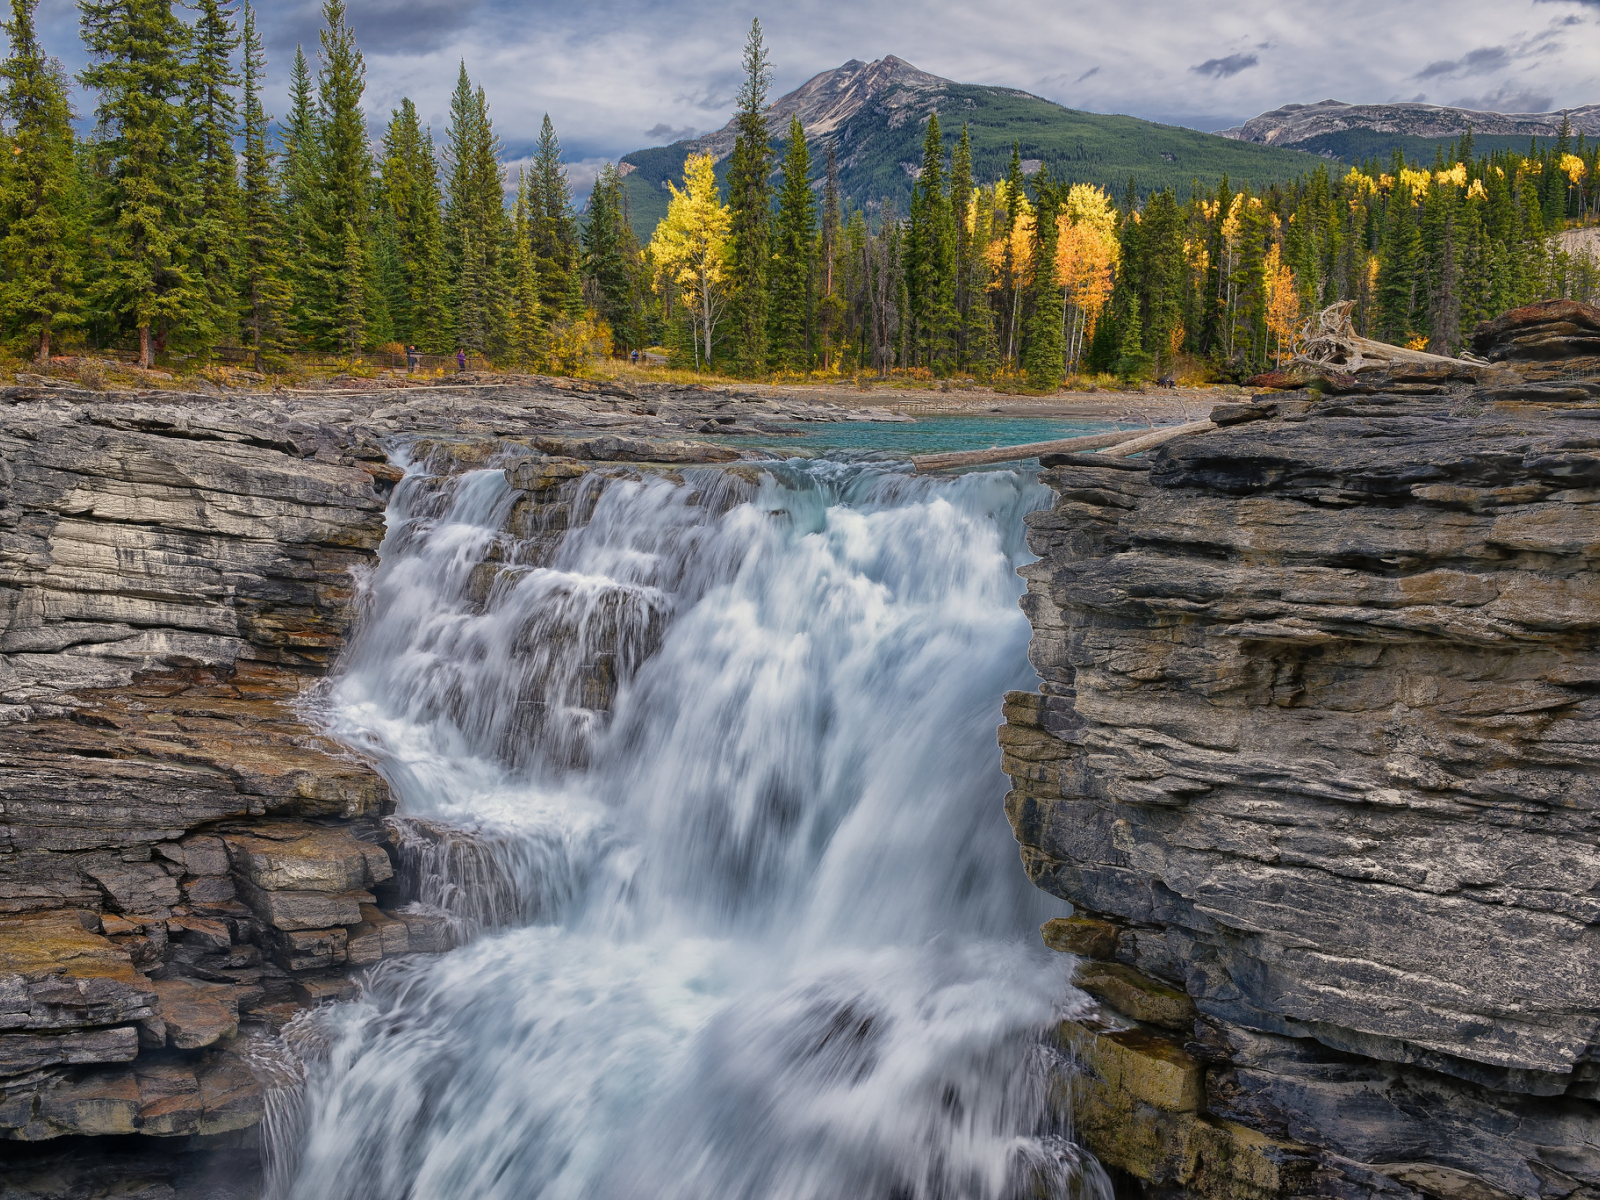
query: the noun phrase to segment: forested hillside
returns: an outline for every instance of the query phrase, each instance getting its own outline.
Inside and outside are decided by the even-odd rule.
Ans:
[[[1213,189],[1223,176],[1260,183],[1292,177],[1310,168],[1302,155],[1130,117],[1079,112],[1015,89],[956,83],[921,71],[893,56],[871,64],[852,62],[817,77],[773,103],[765,115],[774,147],[784,138],[789,118],[797,115],[807,131],[816,182],[829,148],[836,152],[841,202],[876,219],[881,212],[905,215],[923,150],[925,123],[930,112],[939,114],[946,153],[953,151],[964,124],[969,133],[974,179],[991,183],[1004,176],[1015,144],[1030,175],[1042,164],[1056,177],[1121,190],[1132,176],[1142,192],[1170,187],[1185,191],[1193,180]],[[691,153],[711,153],[722,180],[733,144],[729,129],[708,136],[626,154],[621,160],[634,230],[644,240],[667,209],[666,180],[682,183],[684,162]]]

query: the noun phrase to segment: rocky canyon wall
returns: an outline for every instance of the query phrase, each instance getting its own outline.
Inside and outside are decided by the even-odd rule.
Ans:
[[[1009,695],[1000,738],[1013,788],[1007,805],[1030,877],[1075,910],[1044,928],[1049,944],[1080,956],[1077,978],[1102,1007],[1062,1032],[1081,1069],[1072,1089],[1086,1144],[1150,1195],[1264,1196],[1597,1197],[1600,1187],[1600,385],[1572,382],[1471,384],[1421,369],[1346,381],[1346,394],[1289,392],[1218,410],[1219,431],[1173,442],[1143,462],[1045,464],[1056,505],[1029,518],[1037,563],[1026,570],[1039,693]]]

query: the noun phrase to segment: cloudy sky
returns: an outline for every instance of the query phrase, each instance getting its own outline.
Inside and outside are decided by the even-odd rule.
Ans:
[[[460,60],[487,90],[497,126],[512,159],[526,154],[545,111],[551,114],[580,184],[600,163],[638,148],[717,128],[727,121],[738,84],[740,48],[752,17],[762,20],[774,67],[775,95],[848,60],[897,55],[925,70],[960,81],[1019,87],[1070,106],[1218,130],[1287,103],[1335,98],[1353,103],[1413,100],[1503,111],[1538,111],[1600,102],[1600,0],[1243,0],[1203,5],[1187,0],[834,0],[789,0],[766,7],[728,0],[347,0],[369,70],[368,108],[376,126],[406,94],[441,132]],[[282,85],[297,41],[314,53],[320,0],[259,0],[276,112],[283,110]],[[40,24],[47,46],[74,70],[82,66],[74,0],[41,0]]]

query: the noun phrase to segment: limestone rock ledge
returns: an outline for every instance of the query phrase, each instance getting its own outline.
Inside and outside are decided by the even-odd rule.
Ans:
[[[1057,503],[1029,519],[1037,562],[1024,570],[1040,692],[1008,696],[1000,740],[1013,788],[1006,803],[1030,877],[1077,910],[1045,931],[1053,946],[1081,956],[1079,984],[1102,999],[1113,1029],[1135,1029],[1188,1059],[1204,1093],[1192,1119],[1274,1142],[1276,1161],[1304,1160],[1253,1185],[1206,1183],[1199,1168],[1131,1144],[1136,1096],[1091,1070],[1078,1122],[1089,1145],[1148,1186],[1197,1194],[1600,1197],[1600,385],[1566,381],[1504,389],[1459,387],[1431,395],[1282,396],[1207,436],[1169,443],[1141,471],[1070,464],[1043,471]],[[1072,1034],[1106,1059],[1104,1031]]]
[[[20,402],[0,413],[0,1137],[11,1165],[30,1143],[136,1134],[208,1144],[245,1135],[261,1120],[264,1090],[251,1063],[259,1042],[305,1005],[354,993],[350,971],[411,950],[408,919],[431,950],[449,944],[438,917],[382,911],[393,870],[382,820],[392,809],[387,786],[372,768],[309,728],[298,709],[341,645],[384,530],[385,497],[400,473],[366,435],[314,422],[245,420],[167,405],[96,403],[66,408]]]

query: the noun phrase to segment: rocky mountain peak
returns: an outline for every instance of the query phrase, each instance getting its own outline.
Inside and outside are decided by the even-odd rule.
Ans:
[[[768,107],[766,117],[772,137],[783,136],[791,118],[798,115],[810,138],[831,136],[870,105],[880,104],[889,109],[932,109],[938,95],[954,85],[951,81],[921,70],[898,56],[890,55],[868,63],[852,59],[839,67],[818,74]],[[685,143],[689,153],[711,153],[718,162],[731,155],[736,135],[732,121],[721,129]]]
[[[1422,103],[1354,104],[1329,99],[1313,104],[1290,104],[1257,116],[1239,126],[1219,132],[1220,136],[1259,144],[1291,147],[1316,137],[1354,129],[1427,138],[1460,137],[1470,126],[1474,134],[1537,137],[1556,137],[1564,114],[1570,119],[1573,130],[1592,136],[1600,133],[1600,105],[1589,105],[1560,112],[1510,114],[1480,111]]]

